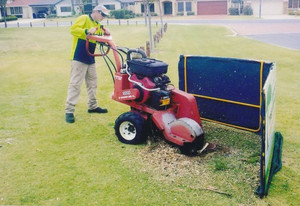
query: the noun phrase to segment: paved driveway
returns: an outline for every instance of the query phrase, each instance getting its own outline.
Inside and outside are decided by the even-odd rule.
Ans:
[[[277,18],[244,20],[240,19],[233,20],[227,19],[223,19],[227,17],[218,17],[214,18],[202,16],[198,16],[198,19],[182,20],[168,20],[168,23],[175,24],[180,24],[189,25],[193,24],[208,25],[218,25],[225,26],[229,28],[237,35],[245,36],[249,38],[283,47],[291,49],[300,50],[300,18],[295,18],[288,16],[279,17]]]
[[[237,24],[235,23],[227,25],[239,35],[242,35],[247,37],[253,39],[264,42],[291,49],[300,50],[300,19],[287,19],[285,20],[263,20],[260,22],[254,21],[256,22],[246,22],[243,24]]]
[[[253,39],[264,42],[279,46],[291,49],[300,50],[300,33],[279,33],[275,34],[269,34],[251,35],[245,35],[248,37],[252,39]]]

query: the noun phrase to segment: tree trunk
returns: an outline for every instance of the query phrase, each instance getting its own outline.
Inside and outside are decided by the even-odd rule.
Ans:
[[[161,24],[161,28],[163,28],[163,24],[162,13],[161,2],[162,1],[158,0],[159,7],[160,17]],[[163,29],[162,30],[163,32]]]
[[[148,21],[149,25],[149,29],[150,43],[150,47],[152,53],[153,50],[153,46],[152,35],[152,31],[151,18],[151,14],[150,9],[149,0],[147,0],[147,12],[146,12],[148,17],[149,23]]]
[[[3,13],[4,15],[3,14],[4,20],[5,28],[7,28],[6,13],[6,5],[4,5]]]
[[[71,0],[71,3],[72,15],[75,15],[76,14],[74,8],[74,0]]]
[[[145,26],[147,26],[147,8],[148,4],[147,6],[147,0],[143,0],[144,8],[144,14],[145,22]]]

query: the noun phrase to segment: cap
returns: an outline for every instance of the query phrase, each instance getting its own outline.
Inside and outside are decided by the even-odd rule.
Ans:
[[[96,5],[98,6],[94,7],[93,11],[100,11],[107,16],[109,15],[109,11],[106,7],[101,5]]]

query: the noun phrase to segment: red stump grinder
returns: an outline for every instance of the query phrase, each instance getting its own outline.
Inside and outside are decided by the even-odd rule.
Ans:
[[[178,146],[184,154],[191,155],[196,155],[198,150],[202,151],[206,148],[215,146],[205,142],[200,116],[194,96],[175,88],[170,83],[170,78],[166,75],[168,67],[167,63],[157,60],[148,58],[143,50],[139,49],[127,49],[117,47],[112,40],[112,36],[103,36],[87,35],[86,48],[90,55],[95,56],[103,56],[105,61],[113,77],[113,73],[108,63],[107,57],[115,71],[114,78],[114,91],[111,99],[130,106],[131,110],[120,115],[115,122],[115,133],[121,143],[132,144],[138,144],[146,141],[149,134],[154,131],[160,131],[168,142]],[[89,41],[94,41],[100,44],[100,54],[91,54],[89,51]],[[107,55],[110,50],[112,50],[115,62],[114,64]],[[126,54],[126,60],[125,62],[122,53]]]

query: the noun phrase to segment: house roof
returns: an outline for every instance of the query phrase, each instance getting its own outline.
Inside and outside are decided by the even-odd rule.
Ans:
[[[44,6],[55,5],[63,0],[14,0],[7,4],[7,7],[14,7],[31,6]]]
[[[44,6],[55,5],[64,0],[15,0],[8,3],[7,2],[7,7],[14,7],[31,6]],[[116,0],[122,3],[132,3],[136,0]]]
[[[28,5],[32,6],[44,6],[55,5],[63,0],[35,0],[37,1],[31,4]]]
[[[121,3],[132,3],[136,1],[134,0],[116,0],[119,1]]]
[[[41,0],[13,0],[15,1],[11,1],[10,3],[7,3],[7,7],[16,7],[29,6],[29,5],[37,2]]]

